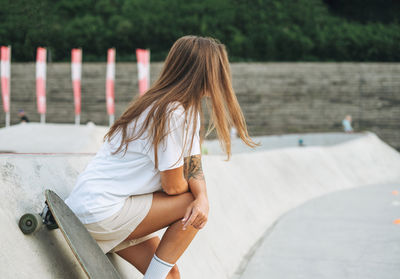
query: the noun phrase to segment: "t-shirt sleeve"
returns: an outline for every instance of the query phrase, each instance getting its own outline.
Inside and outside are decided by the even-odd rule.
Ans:
[[[171,115],[169,126],[169,132],[158,146],[157,150],[158,160],[158,170],[163,171],[177,168],[183,165],[183,158],[189,156],[200,154],[201,152],[199,135],[200,125],[200,117],[198,117],[197,125],[192,146],[190,146],[193,129],[193,121],[187,121],[190,123],[185,123],[185,114],[180,110],[176,110]],[[151,154],[151,159],[155,162],[154,154]],[[186,130],[188,135],[186,138]],[[186,146],[185,143],[185,138],[186,140]],[[187,130],[187,125],[189,126]]]

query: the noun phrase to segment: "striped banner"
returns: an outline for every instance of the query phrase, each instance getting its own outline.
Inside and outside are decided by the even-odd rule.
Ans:
[[[136,49],[137,62],[138,70],[139,90],[139,94],[142,95],[149,89],[150,81],[150,50],[146,49]]]
[[[11,47],[3,46],[1,46],[0,50],[1,60],[0,64],[1,72],[1,86],[2,96],[3,106],[4,112],[9,113],[10,107],[10,71],[11,51]]]
[[[75,111],[75,115],[80,115],[81,111],[81,83],[82,61],[82,50],[80,49],[72,49],[71,56],[71,68],[72,80],[74,99]]]
[[[37,107],[39,114],[44,115],[46,112],[46,49],[41,47],[37,47],[36,64],[36,89],[37,103]]]
[[[115,58],[116,52],[114,48],[110,48],[112,49],[108,49],[107,60],[107,64],[106,85],[106,96],[107,112],[109,116],[114,115],[115,111],[114,93],[115,77]]]

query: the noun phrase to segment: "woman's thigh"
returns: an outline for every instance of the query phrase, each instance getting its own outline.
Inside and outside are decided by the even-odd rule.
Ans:
[[[129,236],[127,239],[134,239],[142,237],[166,227],[180,219],[184,217],[187,208],[194,199],[192,193],[186,193],[174,196],[170,196],[164,193],[160,192],[153,193],[153,198],[152,205],[147,216],[143,220],[137,227]]]

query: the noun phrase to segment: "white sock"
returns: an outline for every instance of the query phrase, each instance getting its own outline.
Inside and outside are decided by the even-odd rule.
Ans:
[[[174,265],[175,264],[171,264],[164,261],[159,258],[154,254],[154,255],[146,272],[143,279],[165,279],[170,271]]]

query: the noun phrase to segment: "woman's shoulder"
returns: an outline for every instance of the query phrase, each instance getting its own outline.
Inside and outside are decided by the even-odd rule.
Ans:
[[[180,102],[176,101],[168,104],[166,111],[168,113],[170,112],[174,114],[172,115],[179,116],[185,116],[185,114],[186,112],[188,116],[193,116],[197,114],[198,115],[201,113],[197,111],[196,111],[194,107],[189,107],[191,108],[185,109],[185,108]],[[193,112],[195,113],[192,113]]]
[[[185,109],[183,105],[179,102],[177,101],[176,101],[169,103],[167,106],[166,113],[171,113],[175,116],[180,116],[184,115],[185,111]]]

